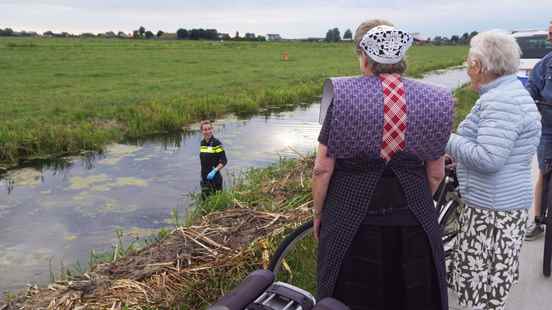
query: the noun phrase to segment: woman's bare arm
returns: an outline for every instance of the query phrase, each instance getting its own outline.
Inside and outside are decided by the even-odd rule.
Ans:
[[[313,205],[314,211],[314,228],[315,238],[318,239],[320,226],[321,212],[325,201],[329,183],[333,173],[335,165],[335,159],[328,156],[327,150],[327,146],[323,144],[319,144],[318,151],[315,161],[315,165],[313,170],[312,185]]]
[[[436,160],[430,160],[425,162],[426,168],[426,173],[428,178],[429,184],[432,194],[436,192],[439,185],[443,179],[445,175],[444,164],[445,160],[443,155],[442,157]]]

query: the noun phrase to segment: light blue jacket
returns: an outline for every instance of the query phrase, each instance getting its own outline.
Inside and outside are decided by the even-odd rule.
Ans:
[[[472,207],[489,208],[505,210],[512,209],[530,208],[532,204],[532,178],[531,165],[541,134],[540,115],[532,98],[515,75],[504,76],[481,87],[480,97],[466,118],[458,127],[457,134],[453,134],[448,143],[446,151],[457,161],[457,173],[460,185],[460,192],[465,202]]]

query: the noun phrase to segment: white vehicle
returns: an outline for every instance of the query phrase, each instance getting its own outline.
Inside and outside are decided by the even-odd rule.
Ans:
[[[518,78],[522,81],[524,85],[526,84],[530,73],[533,68],[540,59],[550,52],[552,52],[552,44],[548,39],[548,32],[543,30],[536,30],[534,31],[523,31],[515,32],[512,34],[516,39],[522,51],[522,54],[520,62],[520,66],[518,74]]]

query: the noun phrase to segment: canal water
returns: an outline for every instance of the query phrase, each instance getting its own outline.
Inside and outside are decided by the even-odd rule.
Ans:
[[[117,242],[116,231],[122,231],[126,242],[153,234],[163,227],[174,227],[173,209],[183,216],[191,200],[190,194],[199,191],[199,145],[202,135],[193,128],[186,133],[155,138],[135,143],[110,145],[104,154],[70,158],[20,168],[9,172],[0,179],[0,291],[20,289],[29,283],[47,284],[52,272],[57,273],[63,268],[79,263],[83,268],[87,267],[91,249],[102,251],[108,250]],[[282,157],[296,157],[297,153],[306,154],[314,151],[320,126],[318,122],[319,103],[291,111],[258,116],[245,120],[230,116],[215,122],[215,136],[223,142],[229,161],[223,172],[227,186],[231,186],[233,176],[238,175],[248,168],[268,166]],[[433,73],[422,80],[450,88],[457,88],[468,80],[463,68]]]

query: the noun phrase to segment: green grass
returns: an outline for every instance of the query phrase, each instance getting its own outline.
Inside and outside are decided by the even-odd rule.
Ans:
[[[475,102],[479,98],[479,94],[474,91],[470,89],[468,85],[462,87],[455,90],[454,95],[456,99],[455,112],[454,123],[453,127],[456,128],[464,119],[471,110]]]
[[[288,283],[309,291],[314,295],[316,294],[316,276],[318,243],[311,234],[296,244],[295,248],[288,253],[286,261],[286,267],[281,270],[277,275],[276,280]]]
[[[321,92],[321,83],[325,77],[358,74],[358,64],[351,44],[299,43],[208,42],[78,39],[0,38],[0,144],[0,164],[14,164],[23,159],[78,153],[83,150],[99,150],[110,142],[160,133],[178,131],[183,126],[203,118],[214,118],[230,112],[249,116],[269,107],[288,107],[303,102],[312,102]],[[418,76],[425,72],[462,63],[468,48],[463,46],[423,46],[412,48],[408,55],[409,75]],[[280,61],[280,54],[286,50],[289,54],[289,62]]]

